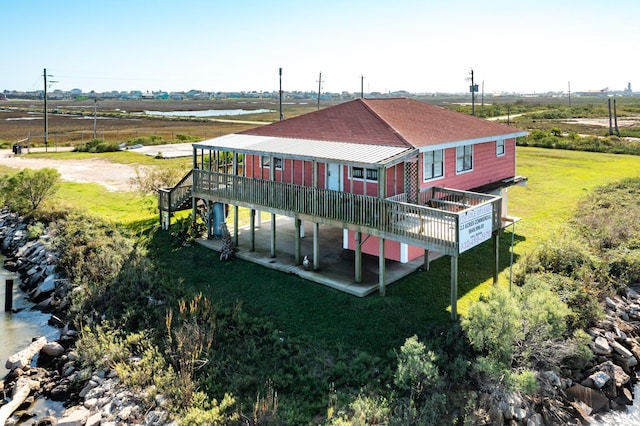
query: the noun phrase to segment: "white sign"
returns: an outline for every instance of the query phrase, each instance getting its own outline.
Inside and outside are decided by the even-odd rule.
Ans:
[[[465,211],[459,215],[459,254],[491,238],[492,230],[493,216],[492,203],[488,203]]]

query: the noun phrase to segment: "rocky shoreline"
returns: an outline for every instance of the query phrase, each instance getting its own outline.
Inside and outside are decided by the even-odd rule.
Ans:
[[[139,392],[134,392],[122,385],[114,370],[109,369],[91,372],[90,377],[80,369],[81,356],[73,350],[78,331],[64,321],[69,288],[66,280],[56,272],[57,257],[50,244],[53,237],[47,233],[36,239],[28,240],[28,223],[22,218],[3,209],[0,213],[0,247],[6,258],[4,267],[20,276],[20,286],[36,309],[52,314],[49,323],[60,330],[59,339],[50,342],[44,337],[34,338],[29,347],[11,356],[5,363],[9,372],[0,383],[0,394],[4,396],[0,403],[0,425],[31,421],[33,425],[83,426],[132,424],[149,425],[173,424],[163,407],[164,401],[161,395],[155,396],[155,407],[149,411],[146,394]],[[32,403],[39,398],[64,402],[65,412],[59,417],[46,416],[42,418],[31,410]]]
[[[161,395],[156,396],[151,410],[145,392],[134,392],[122,385],[115,371],[108,369],[88,373],[81,370],[81,355],[73,350],[78,332],[64,320],[68,302],[67,294],[70,290],[68,283],[56,270],[57,257],[51,246],[53,236],[46,233],[36,239],[28,240],[28,223],[13,213],[3,210],[0,214],[0,247],[6,256],[5,268],[19,274],[22,288],[36,308],[51,315],[50,323],[60,330],[59,338],[51,343],[43,337],[34,339],[30,346],[9,358],[5,365],[10,371],[0,384],[0,392],[5,396],[0,402],[0,425],[31,420],[33,425],[62,425],[66,426],[135,424],[154,425],[174,424],[163,407],[165,402]],[[608,298],[604,302],[606,316],[587,329],[592,339],[589,346],[595,355],[586,367],[580,370],[550,371],[539,373],[538,378],[541,388],[538,396],[534,398],[523,396],[514,392],[495,394],[486,392],[477,394],[477,407],[486,407],[477,411],[477,421],[487,423],[535,426],[550,424],[590,424],[597,420],[600,414],[613,410],[621,410],[633,403],[633,389],[638,382],[637,373],[640,357],[640,294],[632,288],[628,288],[626,294]],[[36,416],[29,408],[38,397],[64,402],[65,412],[58,418]]]

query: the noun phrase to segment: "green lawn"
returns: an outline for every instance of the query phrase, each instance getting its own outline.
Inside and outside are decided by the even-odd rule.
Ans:
[[[193,293],[201,291],[214,301],[230,305],[241,300],[245,313],[267,318],[286,335],[306,337],[330,345],[342,345],[380,355],[400,346],[406,338],[415,334],[422,336],[429,335],[438,324],[448,324],[450,269],[449,259],[444,257],[433,262],[429,272],[417,272],[390,286],[384,298],[376,294],[360,299],[304,280],[292,275],[277,272],[244,261],[220,262],[216,253],[196,245],[189,247],[177,247],[167,232],[157,230],[152,237],[151,254],[157,258],[158,264],[174,271],[178,283]],[[595,187],[627,177],[640,176],[640,157],[519,147],[517,157],[518,173],[529,178],[529,186],[510,188],[509,193],[509,213],[523,218],[516,226],[515,245],[516,258],[552,234],[562,231],[564,223],[571,218],[577,202]],[[136,231],[146,228],[157,220],[154,197],[141,198],[138,194],[108,192],[98,185],[63,183],[58,196],[67,203],[122,224]],[[490,288],[492,281],[492,243],[487,242],[461,255],[459,263],[459,313],[464,314],[471,303]],[[501,284],[508,282],[511,233],[509,229],[500,237]]]

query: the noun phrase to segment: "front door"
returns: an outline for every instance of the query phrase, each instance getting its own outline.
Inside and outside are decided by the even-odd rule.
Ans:
[[[336,163],[328,163],[327,168],[327,189],[339,191],[340,189],[340,165]]]

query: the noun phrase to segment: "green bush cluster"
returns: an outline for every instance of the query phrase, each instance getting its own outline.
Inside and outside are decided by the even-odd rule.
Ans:
[[[32,169],[24,169],[12,175],[0,177],[0,195],[4,204],[14,211],[23,214],[34,214],[41,204],[54,196],[58,189],[58,183],[60,178],[60,174],[56,169],[50,168],[43,168],[38,170]]]
[[[140,137],[132,138],[127,141],[127,145],[131,146],[140,144],[145,145],[156,145],[162,142],[162,137],[158,135],[152,135],[150,136],[144,136]]]
[[[79,152],[99,153],[110,152],[116,152],[120,150],[119,144],[113,143],[107,143],[100,139],[94,139],[84,144],[80,144],[74,147],[74,151]]]
[[[531,131],[528,136],[517,139],[517,145],[524,146],[570,150],[607,153],[619,154],[640,155],[640,142],[629,140],[623,140],[616,136],[599,137],[595,136],[582,137],[573,132],[566,135],[557,134],[559,129],[547,131],[536,129]]]

